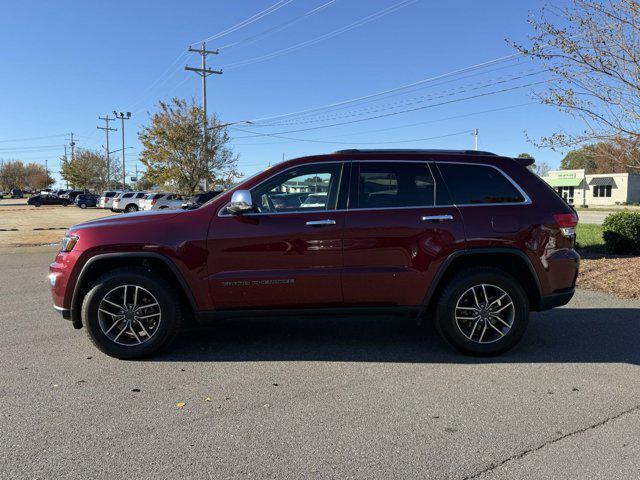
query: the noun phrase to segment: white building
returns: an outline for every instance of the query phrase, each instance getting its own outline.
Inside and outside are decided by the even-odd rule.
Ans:
[[[553,187],[569,204],[594,206],[599,205],[618,205],[640,203],[640,175],[627,173],[593,174],[585,174],[585,169],[577,170],[561,170],[551,171],[543,179]]]

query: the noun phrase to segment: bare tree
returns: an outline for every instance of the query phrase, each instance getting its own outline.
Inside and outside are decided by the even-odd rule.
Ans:
[[[554,106],[585,122],[585,131],[578,133],[558,132],[540,140],[539,145],[555,149],[595,142],[622,140],[636,145],[640,138],[640,4],[634,0],[573,0],[570,7],[560,9],[552,7],[544,8],[538,17],[531,17],[529,21],[536,33],[530,37],[530,46],[514,44],[515,48],[524,55],[542,62],[553,76],[546,91],[537,93],[543,103]],[[632,168],[640,168],[640,163],[636,162],[625,166]]]

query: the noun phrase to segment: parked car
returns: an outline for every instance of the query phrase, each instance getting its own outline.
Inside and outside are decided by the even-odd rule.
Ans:
[[[39,194],[42,195],[51,195],[52,191],[52,189],[48,188],[41,190]]]
[[[221,191],[208,191],[203,193],[197,194],[191,197],[186,201],[182,203],[181,208],[184,209],[193,209],[198,208],[210,200],[223,192]]]
[[[104,191],[100,196],[98,206],[100,208],[107,209],[111,209],[113,205],[113,199],[122,191]]]
[[[123,359],[147,356],[168,345],[186,318],[202,322],[229,317],[327,314],[332,313],[400,314],[431,319],[444,339],[463,352],[475,355],[497,355],[515,346],[526,331],[530,311],[540,311],[566,304],[573,297],[580,260],[575,248],[576,212],[543,180],[527,168],[534,160],[503,157],[488,152],[440,150],[350,150],[286,161],[247,180],[198,209],[142,213],[129,217],[109,217],[70,227],[48,275],[55,308],[77,328],[84,327],[94,344],[106,354]],[[327,192],[323,208],[282,210],[268,196],[293,190],[311,194]]]
[[[17,189],[11,189],[10,194],[11,198],[14,199],[23,198],[24,196],[23,191],[20,189],[15,188]]]
[[[74,203],[79,207],[83,209],[90,207],[97,207],[99,196],[92,194],[80,194],[75,197]]]
[[[112,205],[111,210],[115,212],[123,212],[127,213],[136,212],[140,209],[141,202],[147,194],[147,192],[137,192],[123,192],[115,196]]]
[[[3,199],[5,194],[4,193],[3,191],[0,191],[0,199]]]
[[[74,202],[76,197],[81,194],[86,193],[88,193],[82,190],[68,190],[58,196],[62,197],[60,198],[64,198],[68,199],[72,203]]]
[[[37,207],[44,205],[60,205],[66,207],[71,203],[69,199],[50,195],[33,195],[27,200],[27,204]]]
[[[148,194],[142,204],[143,210],[164,210],[168,209],[170,210],[181,209],[184,201],[181,197],[176,194],[168,193],[157,193],[153,194]]]

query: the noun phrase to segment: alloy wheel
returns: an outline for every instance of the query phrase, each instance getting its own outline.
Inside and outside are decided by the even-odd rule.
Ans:
[[[98,309],[98,320],[100,328],[107,338],[119,345],[134,346],[146,343],[154,336],[158,329],[162,318],[160,306],[154,295],[143,287],[136,285],[122,285],[111,290],[101,299]]]
[[[455,319],[457,327],[466,338],[476,343],[485,344],[496,342],[501,339],[511,330],[515,317],[515,310],[512,298],[501,288],[491,284],[478,284],[468,289],[458,299],[455,309]]]

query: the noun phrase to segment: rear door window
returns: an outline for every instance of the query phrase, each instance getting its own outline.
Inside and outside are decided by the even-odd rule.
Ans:
[[[426,206],[434,206],[434,181],[427,163],[423,162],[359,162],[358,182],[356,204],[350,208],[392,208]]]
[[[437,163],[453,201],[457,205],[495,204],[508,203],[521,203],[525,202],[524,196],[508,178],[498,169],[491,166],[456,163]]]

